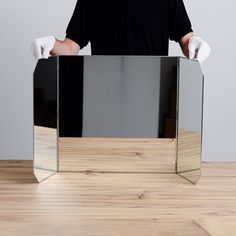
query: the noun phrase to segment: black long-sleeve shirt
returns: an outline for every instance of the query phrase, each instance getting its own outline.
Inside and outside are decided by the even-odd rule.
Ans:
[[[183,0],[78,0],[72,17],[66,31],[66,37],[76,42],[82,48],[87,45],[90,40],[93,55],[168,55],[169,39],[177,42],[188,33],[192,31],[191,24],[184,5]]]

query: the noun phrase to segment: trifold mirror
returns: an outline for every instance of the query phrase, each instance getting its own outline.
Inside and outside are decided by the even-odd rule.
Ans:
[[[197,182],[201,174],[202,123],[203,109],[203,83],[204,79],[198,62],[179,57],[135,56],[60,56],[38,61],[34,74],[34,168],[36,177],[40,181],[59,171],[112,172],[169,173],[176,173],[193,183]]]

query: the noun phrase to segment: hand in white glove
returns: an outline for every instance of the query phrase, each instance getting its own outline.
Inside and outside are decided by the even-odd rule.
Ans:
[[[37,39],[34,40],[31,46],[32,53],[36,60],[43,58],[48,59],[49,55],[50,57],[50,52],[53,48],[55,44],[56,40],[55,37],[51,36],[47,36],[45,37],[44,37]]]
[[[189,59],[197,59],[200,63],[201,64],[208,58],[211,52],[211,49],[206,41],[202,40],[200,37],[196,36],[192,36],[189,41],[188,47],[189,49]]]

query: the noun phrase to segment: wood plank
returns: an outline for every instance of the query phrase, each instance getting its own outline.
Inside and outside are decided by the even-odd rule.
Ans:
[[[223,217],[216,217],[200,218],[195,221],[205,230],[211,234],[209,235],[218,236],[235,236],[236,234],[236,217],[225,216]]]
[[[33,166],[33,161],[31,160],[0,160],[0,168],[18,168],[23,169],[32,168]]]
[[[174,139],[126,139],[96,138],[60,138],[59,141],[59,171],[77,171],[110,172],[144,172],[175,173],[176,143]]]
[[[203,176],[196,186],[173,174],[102,173],[92,173],[64,172],[58,173],[39,185],[32,183],[11,183],[0,180],[0,229],[1,235],[59,235],[118,236],[122,235],[133,236],[145,235],[150,236],[155,235],[192,236],[215,236],[220,233],[224,236],[236,235],[234,224],[236,216],[236,176],[226,176],[227,165],[231,173],[232,164],[222,164],[222,174],[219,164],[203,164],[203,168],[206,174],[208,168],[213,172],[208,176]],[[211,229],[216,229],[213,235]]]
[[[204,176],[213,177],[217,176],[226,177],[236,177],[236,162],[228,163],[213,163],[203,162],[202,165],[202,175]]]
[[[210,236],[205,230],[200,227],[193,221],[180,220],[168,219],[153,219],[129,220],[123,219],[111,220],[107,219],[103,220],[83,220],[76,218],[66,218],[66,222],[62,219],[55,218],[55,220],[46,221],[46,222],[34,220],[29,222],[25,222],[21,221],[14,222],[14,226],[12,230],[12,222],[4,222],[5,224],[1,227],[2,232],[9,232],[3,235],[13,236],[18,235],[30,236],[35,235],[55,235],[62,236],[66,235],[71,236],[76,236],[80,235],[87,236],[156,236],[165,236]]]
[[[21,182],[28,182],[26,183],[33,182],[37,182],[33,172],[33,161],[31,160],[0,160],[0,181],[11,182],[16,182],[14,183]]]

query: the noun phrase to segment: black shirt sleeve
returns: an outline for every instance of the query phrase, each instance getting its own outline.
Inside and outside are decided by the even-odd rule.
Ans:
[[[73,14],[66,31],[66,38],[68,38],[72,40],[77,43],[80,47],[81,49],[87,45],[90,40],[90,15],[89,4],[89,0],[78,0]]]
[[[179,42],[182,37],[191,32],[193,32],[190,20],[189,19],[186,9],[184,5],[183,0],[170,0],[170,5],[169,28],[169,38],[174,41]]]

